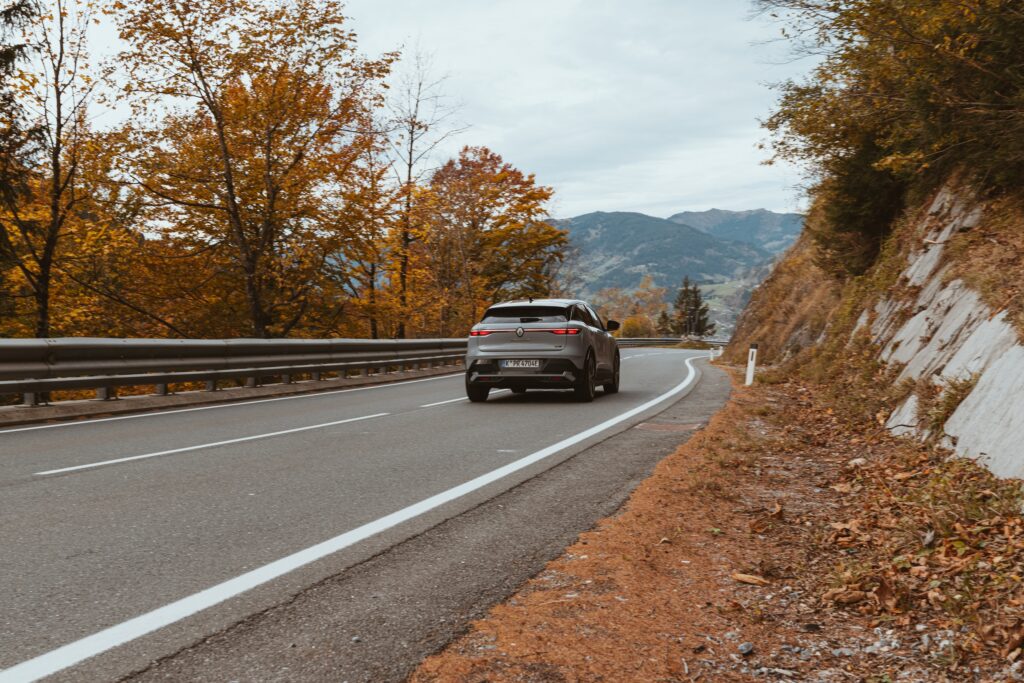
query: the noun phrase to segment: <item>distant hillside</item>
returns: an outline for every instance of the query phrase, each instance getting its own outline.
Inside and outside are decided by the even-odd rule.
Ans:
[[[713,209],[700,212],[681,212],[669,217],[669,221],[696,228],[701,231],[721,239],[742,242],[754,245],[773,254],[778,254],[785,250],[795,241],[803,226],[803,216],[795,213],[777,213],[762,209],[742,211],[733,211]]]
[[[650,274],[658,286],[667,288],[670,301],[685,275],[701,283],[720,334],[731,334],[736,317],[747,301],[751,291],[768,274],[773,257],[790,245],[802,226],[802,217],[796,214],[778,214],[762,209],[750,211],[712,211],[678,213],[668,220],[633,212],[596,212],[554,222],[569,232],[570,241],[579,253],[574,275],[580,280],[576,295],[590,297],[599,290],[610,287],[633,290],[645,275]],[[684,221],[682,217],[692,217],[693,225]]]
[[[568,229],[571,242],[580,252],[578,274],[584,282],[586,294],[607,287],[631,289],[637,286],[644,275],[650,274],[660,286],[676,287],[685,275],[702,282],[725,282],[733,279],[745,270],[770,258],[770,253],[752,244],[723,240],[689,226],[638,213],[624,212],[596,212],[557,222],[560,227]]]

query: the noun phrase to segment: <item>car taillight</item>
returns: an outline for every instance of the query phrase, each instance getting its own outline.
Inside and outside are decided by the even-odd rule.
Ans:
[[[470,337],[481,337],[490,335],[493,332],[490,330],[470,330]]]
[[[556,329],[548,330],[552,333],[558,335],[578,335],[582,331],[578,328],[566,328],[564,329]]]

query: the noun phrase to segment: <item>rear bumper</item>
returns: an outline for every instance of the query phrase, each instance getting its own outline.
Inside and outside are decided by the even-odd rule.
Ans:
[[[472,372],[467,372],[467,384],[500,388],[527,387],[536,388],[572,388],[576,378],[573,373],[567,371],[560,374],[540,374],[536,373],[524,374],[483,374]]]
[[[572,360],[567,358],[544,359],[541,371],[503,370],[499,368],[495,359],[479,359],[471,361],[467,364],[466,378],[467,384],[504,388],[526,387],[539,388],[571,388],[580,371]]]

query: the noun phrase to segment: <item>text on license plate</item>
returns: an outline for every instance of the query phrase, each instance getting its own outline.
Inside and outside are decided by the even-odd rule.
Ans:
[[[509,359],[500,361],[501,367],[507,369],[539,369],[541,365],[541,361],[536,359]]]

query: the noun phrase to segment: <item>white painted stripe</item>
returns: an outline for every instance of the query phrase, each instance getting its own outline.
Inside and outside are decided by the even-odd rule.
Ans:
[[[156,417],[199,411],[241,407],[263,403],[300,399],[319,398],[344,393],[397,387],[414,383],[446,379],[462,379],[461,371],[456,375],[446,375],[378,384],[373,386],[357,387],[323,391],[312,393],[262,399],[247,400],[243,399],[227,403],[174,410],[163,410],[111,417],[71,421],[49,424],[22,427],[0,430],[0,436],[11,433],[63,427],[86,426],[103,422]]]
[[[419,406],[421,408],[426,408],[458,402],[464,401],[468,401],[468,397],[460,397],[456,398],[427,404]],[[500,393],[504,393],[510,391],[507,389],[500,389],[490,393],[492,396]]]
[[[365,420],[389,415],[389,413],[378,413],[371,415],[358,417],[278,431],[209,443],[120,458],[80,465],[44,471],[35,473],[36,476],[43,476],[95,468],[121,463],[181,453],[268,438]]]
[[[682,382],[667,392],[628,411],[525,457],[357,528],[196,593],[11,667],[0,672],[0,683],[28,683],[52,674],[113,648],[186,618],[297,569],[417,517],[486,486],[598,434],[679,394],[691,384],[696,376],[691,357],[686,360],[688,374]]]
[[[463,401],[467,401],[469,397],[460,397],[457,398],[426,404],[419,406],[421,408],[427,408],[442,405]]]

